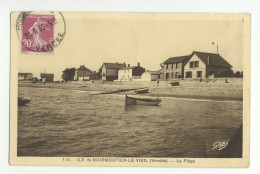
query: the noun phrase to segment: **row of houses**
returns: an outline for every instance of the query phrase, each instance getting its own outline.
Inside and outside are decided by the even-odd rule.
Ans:
[[[80,81],[97,80],[101,79],[105,81],[151,81],[162,80],[164,81],[180,79],[202,79],[212,77],[228,77],[233,75],[232,66],[219,54],[194,51],[191,54],[182,56],[172,57],[168,58],[160,65],[161,69],[154,71],[147,70],[138,63],[137,65],[133,66],[127,65],[124,63],[103,63],[103,64],[99,72],[92,71],[82,64],[79,68],[75,69],[74,81]],[[54,74],[41,73],[41,81],[52,82],[54,79]],[[34,76],[30,73],[18,73],[18,80],[31,80]]]
[[[37,77],[34,77],[32,73],[18,73],[18,80],[21,81],[36,81],[37,79]],[[40,78],[40,81],[50,82],[53,82],[54,80],[54,74],[48,73],[41,73],[40,76],[41,80]]]
[[[141,67],[139,62],[137,66],[130,66],[129,63],[127,67],[125,63],[104,63],[102,66],[102,80],[113,81],[115,80],[120,81],[140,81],[138,80],[144,81],[163,80],[165,81],[179,79],[196,79],[196,78],[200,79],[212,77],[228,77],[233,75],[232,67],[220,54],[212,53],[207,53],[203,52],[193,51],[190,55],[171,57],[164,61],[161,65],[161,69],[157,71],[148,71],[150,70],[145,71],[145,68]]]

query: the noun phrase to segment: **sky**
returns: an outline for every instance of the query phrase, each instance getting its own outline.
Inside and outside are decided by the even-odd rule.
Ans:
[[[129,64],[135,66],[139,61],[141,66],[148,70],[160,70],[160,64],[170,57],[186,55],[191,54],[193,50],[198,51],[216,53],[218,48],[219,54],[229,62],[233,67],[233,71],[243,71],[243,25],[242,20],[229,18],[216,18],[204,15],[204,17],[194,15],[191,17],[182,17],[182,15],[164,15],[149,13],[143,15],[133,14],[120,15],[95,13],[63,13],[66,23],[66,35],[60,45],[56,47],[53,54],[46,55],[42,54],[26,54],[22,53],[18,55],[19,63],[18,72],[31,72],[34,76],[39,77],[41,72],[54,73],[55,80],[60,80],[64,69],[72,67],[78,68],[81,64],[92,70],[97,72],[104,62],[116,62]]]

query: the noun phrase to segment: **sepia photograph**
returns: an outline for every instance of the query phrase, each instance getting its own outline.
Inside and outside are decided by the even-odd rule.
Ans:
[[[49,164],[47,160],[53,160],[56,165],[101,165],[123,166],[128,165],[139,166],[219,167],[249,167],[250,73],[250,36],[251,18],[249,14],[179,13],[111,13],[69,12],[27,12],[12,12],[11,17],[11,81],[10,98],[11,102],[10,135],[10,159],[12,164],[35,165]],[[218,162],[208,164],[212,160]]]

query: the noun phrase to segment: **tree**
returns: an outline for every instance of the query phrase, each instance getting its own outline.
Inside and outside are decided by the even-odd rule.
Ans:
[[[240,72],[242,73],[240,73],[242,78],[243,78],[243,71]]]
[[[68,81],[70,81],[74,80],[75,73],[76,69],[74,68],[66,68],[63,72],[61,77],[62,77],[63,80],[67,82]]]
[[[229,69],[223,69],[218,72],[216,77],[234,77],[234,73],[233,70]]]
[[[98,71],[97,74],[99,76],[103,75],[102,74],[102,67],[104,66],[101,66]]]

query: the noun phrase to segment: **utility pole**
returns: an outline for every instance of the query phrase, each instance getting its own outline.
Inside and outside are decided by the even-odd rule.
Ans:
[[[217,55],[219,52],[218,47],[218,43],[216,46],[217,46]],[[214,41],[213,43],[212,41],[212,45],[215,45]]]

